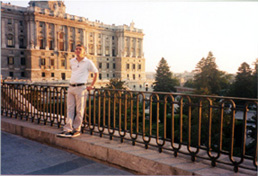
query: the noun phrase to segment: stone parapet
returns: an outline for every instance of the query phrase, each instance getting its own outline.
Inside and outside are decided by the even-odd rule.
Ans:
[[[77,153],[90,157],[131,170],[140,174],[149,175],[256,175],[255,171],[240,169],[238,173],[232,172],[232,166],[227,166],[220,164],[216,167],[211,167],[210,162],[199,159],[193,163],[189,158],[191,156],[179,156],[175,158],[172,152],[167,152],[159,153],[156,148],[154,149],[150,147],[147,151],[142,144],[137,144],[133,147],[130,141],[125,141],[122,144],[118,138],[111,140],[105,136],[101,138],[97,135],[91,135],[87,132],[76,138],[60,138],[56,137],[56,133],[62,131],[56,127],[51,127],[10,118],[2,117],[1,120],[1,126],[2,130],[13,134],[20,135],[26,138],[57,147],[70,150]]]

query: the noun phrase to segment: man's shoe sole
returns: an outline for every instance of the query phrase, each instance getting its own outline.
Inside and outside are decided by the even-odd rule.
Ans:
[[[81,135],[79,134],[75,135],[70,136],[72,137],[77,137]]]

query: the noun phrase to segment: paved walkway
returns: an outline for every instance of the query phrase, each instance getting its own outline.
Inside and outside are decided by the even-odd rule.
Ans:
[[[132,173],[106,165],[102,164],[86,158],[67,152],[63,150],[57,149],[50,146],[26,139],[22,137],[7,133],[2,131],[1,134],[1,174],[4,175],[132,175]]]

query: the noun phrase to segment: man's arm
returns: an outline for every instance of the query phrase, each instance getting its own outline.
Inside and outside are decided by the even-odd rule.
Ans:
[[[98,73],[94,73],[93,81],[92,81],[91,85],[87,87],[88,92],[89,91],[92,90],[97,80]]]

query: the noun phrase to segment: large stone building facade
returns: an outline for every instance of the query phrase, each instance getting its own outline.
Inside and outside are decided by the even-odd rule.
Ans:
[[[75,56],[74,51],[77,44],[81,44],[87,47],[87,57],[93,61],[99,70],[99,86],[104,86],[111,78],[117,78],[126,81],[129,88],[136,90],[144,90],[146,85],[145,64],[145,60],[143,52],[143,39],[144,35],[142,30],[135,28],[133,22],[129,25],[122,25],[120,26],[103,24],[101,21],[90,21],[83,17],[67,14],[64,1],[30,1],[28,7],[21,7],[3,3],[1,5],[1,62],[1,73],[3,78],[9,77],[19,79],[25,79],[33,81],[42,81],[69,80],[71,75],[69,60]]]

